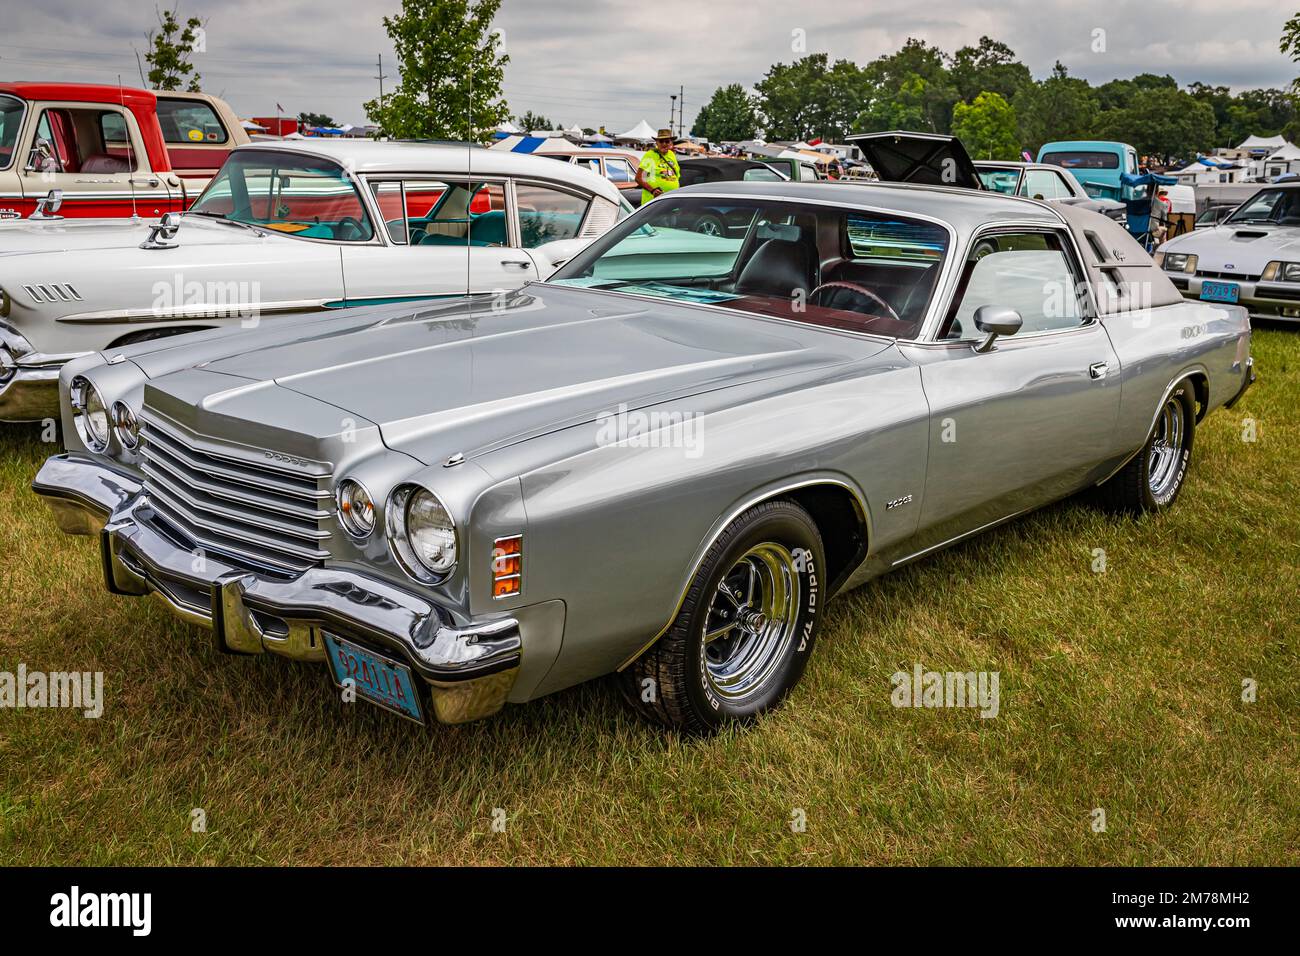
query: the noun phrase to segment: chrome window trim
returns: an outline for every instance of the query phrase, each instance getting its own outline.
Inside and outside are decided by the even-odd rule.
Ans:
[[[552,189],[559,192],[563,192],[585,201],[586,206],[576,234],[571,238],[576,239],[580,238],[592,214],[595,198],[604,198],[575,186],[537,178],[524,176],[526,177],[512,177],[511,181],[512,189],[520,184]],[[515,225],[519,229],[515,247],[522,248],[522,230],[518,220],[516,207]]]
[[[26,130],[25,125],[31,111],[29,101],[8,93],[0,94],[0,99],[11,100],[19,104],[21,109],[18,115],[17,132],[14,142],[14,147],[8,163],[0,166],[0,172],[15,167],[20,147],[23,141]],[[23,198],[22,192],[14,194],[18,198]]]
[[[370,218],[372,227],[372,238],[364,242],[354,242],[332,239],[322,239],[281,232],[271,228],[252,223],[242,223],[269,235],[276,235],[298,241],[322,244],[343,248],[374,246],[384,245],[380,233],[386,233],[381,220],[376,221],[375,209],[367,199],[367,189],[361,176],[353,173],[345,166],[333,159],[319,154],[291,149],[275,149],[264,152],[300,157],[332,165],[343,173],[345,180],[351,183],[360,204]],[[191,210],[198,204],[217,181],[218,171],[191,204]],[[231,151],[231,156],[252,152],[262,152],[257,149],[257,144],[250,144]],[[190,215],[188,211],[181,215]]]
[[[1080,330],[1099,323],[1100,317],[1082,255],[1072,230],[1059,215],[1060,224],[1056,225],[1035,221],[1008,221],[986,224],[974,231],[962,257],[963,267],[966,261],[965,253],[974,247],[981,238],[991,233],[1006,232],[1050,232],[1065,235],[1068,248],[1073,251],[1072,268],[1085,287],[1084,319],[1077,327],[1043,330],[1013,336],[1018,341]],[[936,338],[944,315],[948,314],[946,307],[939,320],[924,341],[919,341],[915,344],[946,345],[959,345],[969,348],[972,340],[950,340]],[[956,293],[955,287],[949,294],[949,306]]]
[[[507,223],[507,235],[510,242],[508,247],[518,248],[517,232],[513,208],[512,181],[510,177],[494,174],[480,176],[470,173],[442,174],[430,171],[410,172],[385,172],[381,173],[368,173],[358,174],[358,180],[367,184],[400,181],[403,185],[403,195],[405,195],[405,183],[419,181],[445,183],[443,184],[477,182],[485,185],[489,184],[502,185],[505,196]],[[413,248],[407,243],[389,243],[386,229],[376,229],[377,233],[385,233],[383,245]],[[369,192],[368,186],[363,192]],[[460,247],[444,247],[456,249]]]
[[[688,194],[693,198],[728,200],[764,200],[786,204],[823,206],[841,210],[855,210],[914,219],[940,226],[948,233],[949,249],[926,315],[915,339],[887,336],[879,333],[814,326],[823,330],[890,343],[908,343],[922,341],[934,315],[937,301],[945,300],[951,282],[955,257],[952,253],[958,238],[955,228],[947,221],[927,214],[910,212],[906,213],[880,206],[857,203],[848,204],[820,199],[795,198],[757,194],[750,196],[736,193],[694,192]],[[662,304],[668,302],[682,306],[725,311],[729,315],[742,315],[781,322],[789,322],[808,327],[810,323],[765,314],[739,311],[719,306],[614,290],[589,288],[584,291],[615,295]],[[629,216],[618,224],[625,223],[633,217]],[[570,286],[560,288],[580,288]]]

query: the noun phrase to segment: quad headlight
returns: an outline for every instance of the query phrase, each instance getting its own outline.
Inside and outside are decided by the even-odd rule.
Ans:
[[[1261,276],[1262,281],[1300,282],[1300,262],[1286,262],[1274,261],[1267,264]]]
[[[1195,273],[1198,258],[1195,254],[1173,253],[1156,253],[1157,262],[1166,272],[1183,273]]]
[[[95,386],[83,376],[78,376],[71,382],[70,401],[74,415],[74,421],[84,442],[92,452],[101,453],[107,449],[110,438],[110,415],[109,410]]]
[[[129,451],[133,451],[139,446],[140,438],[140,423],[137,415],[126,402],[118,401],[112,405],[112,419],[114,433],[122,447]]]
[[[337,491],[337,503],[340,522],[349,533],[358,538],[367,538],[374,530],[376,518],[373,499],[363,485],[352,479],[346,479],[339,484]]]
[[[388,533],[394,555],[406,572],[419,580],[428,582],[442,581],[454,568],[458,559],[456,526],[448,510],[437,495],[419,486],[402,485],[393,492],[386,510]]]

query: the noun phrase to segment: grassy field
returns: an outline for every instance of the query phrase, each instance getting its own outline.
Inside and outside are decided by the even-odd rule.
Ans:
[[[1254,351],[1262,379],[1236,409],[1214,413],[1198,431],[1190,478],[1176,509],[1156,520],[1116,520],[1078,502],[1062,503],[833,601],[808,673],[786,706],[752,729],[701,742],[667,738],[625,714],[613,686],[599,681],[473,725],[422,730],[372,708],[339,704],[324,668],[218,655],[204,631],[181,624],[153,600],[108,597],[90,539],[64,538],[26,486],[48,452],[36,428],[4,428],[0,434],[0,566],[6,610],[0,616],[0,670],[102,670],[108,704],[98,721],[69,711],[0,710],[0,862],[13,864],[442,863],[1297,864],[1300,852],[1300,331],[1258,331]],[[972,710],[907,710],[891,707],[889,676],[918,662],[928,669],[1000,671],[1001,714],[985,721]],[[1258,701],[1242,702],[1242,680],[1257,681]],[[1242,441],[1243,418],[1256,421],[1257,441]],[[206,813],[206,833],[190,829],[195,807]],[[1106,550],[1106,573],[1092,571],[1095,548]],[[505,832],[493,830],[493,809],[505,810]],[[1091,826],[1097,808],[1105,810],[1105,832]]]

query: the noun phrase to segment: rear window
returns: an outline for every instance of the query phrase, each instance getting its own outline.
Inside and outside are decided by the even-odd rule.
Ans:
[[[1110,152],[1088,151],[1061,151],[1044,153],[1039,161],[1068,169],[1118,169],[1120,165],[1118,154]]]
[[[157,105],[157,114],[166,144],[180,145],[225,144],[228,140],[227,131],[213,108],[206,102],[191,100],[179,100],[159,98]]]

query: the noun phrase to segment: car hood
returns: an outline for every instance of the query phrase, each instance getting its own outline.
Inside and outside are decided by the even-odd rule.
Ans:
[[[1203,227],[1165,243],[1160,251],[1197,255],[1197,272],[1209,271],[1235,273],[1258,276],[1269,261],[1300,261],[1300,227],[1250,224],[1231,224],[1207,228]]]
[[[106,250],[136,247],[146,240],[156,219],[126,218],[108,219],[20,220],[0,224],[0,255],[17,255],[56,252]],[[194,215],[185,215],[174,240],[177,246],[198,245],[239,245],[259,242],[259,231]]]
[[[379,425],[386,445],[429,464],[459,453],[471,457],[625,408],[631,410],[721,388],[861,359],[888,347],[880,341],[820,330],[806,325],[722,310],[652,302],[585,290],[533,284],[495,304],[488,300],[456,300],[419,310],[359,309],[332,319],[220,338],[131,357],[148,374],[165,373],[151,387],[165,392],[179,358],[221,377],[229,388],[274,383],[261,414],[275,420],[274,393],[285,389],[337,407],[340,419],[359,418]]]

